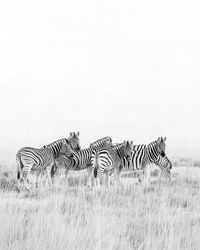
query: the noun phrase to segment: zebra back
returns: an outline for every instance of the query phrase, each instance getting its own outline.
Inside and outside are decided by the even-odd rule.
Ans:
[[[87,148],[79,150],[72,149],[68,144],[65,144],[62,148],[60,157],[59,157],[60,159],[61,157],[65,164],[65,167],[72,170],[81,170],[87,168],[91,166],[91,156],[92,150],[91,148]]]
[[[48,148],[52,153],[55,159],[61,154],[61,150],[64,144],[68,144],[70,147],[75,149],[80,150],[79,140],[78,135],[79,137],[79,132],[76,134],[75,132],[71,132],[73,133],[70,133],[70,136],[67,140],[66,138],[60,139],[51,143],[47,145],[43,146],[43,148]]]
[[[67,139],[63,138],[64,139],[60,139],[51,143],[47,145],[43,146],[43,148],[48,149],[51,151],[55,159],[60,155],[61,147],[62,149],[63,144],[67,142]]]
[[[109,137],[104,137],[90,144],[90,148],[93,150],[95,150],[101,148],[106,147],[106,145],[110,143],[110,144],[112,143],[112,139]]]
[[[157,140],[152,142],[148,144],[135,145],[132,147],[131,158],[130,162],[127,161],[127,159],[123,158],[123,167],[125,167],[131,170],[136,171],[143,169],[146,165],[150,164],[154,164],[158,165],[159,168],[161,166],[157,163],[161,162],[160,158],[165,156],[165,151],[164,153],[165,147],[165,142],[166,138],[163,139],[162,136],[160,139],[160,136]]]

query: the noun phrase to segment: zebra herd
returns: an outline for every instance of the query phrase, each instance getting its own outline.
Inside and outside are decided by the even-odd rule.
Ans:
[[[18,191],[21,191],[22,185],[28,190],[30,190],[29,185],[29,176],[31,173],[36,175],[36,187],[38,187],[41,182],[42,176],[46,175],[47,182],[51,185],[54,178],[60,168],[64,168],[66,178],[69,171],[80,171],[87,168],[88,174],[88,186],[92,188],[92,179],[94,179],[94,186],[100,187],[100,180],[103,174],[106,174],[107,185],[110,186],[110,176],[114,175],[115,183],[120,185],[120,176],[123,169],[125,168],[131,171],[141,171],[147,182],[149,177],[147,171],[147,164],[156,164],[161,170],[161,172],[170,177],[170,170],[173,166],[165,154],[166,138],[160,137],[156,140],[146,145],[133,145],[133,141],[125,141],[121,143],[112,143],[112,139],[109,137],[102,138],[90,144],[89,148],[81,149],[79,139],[79,133],[71,132],[69,138],[64,138],[44,146],[41,148],[24,147],[19,150],[16,155],[17,167]]]

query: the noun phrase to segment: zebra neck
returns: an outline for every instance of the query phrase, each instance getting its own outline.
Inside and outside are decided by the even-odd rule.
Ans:
[[[90,144],[90,148],[95,149],[101,148],[105,146],[106,146],[107,143],[112,141],[110,137],[104,137]]]
[[[154,142],[150,143],[148,146],[147,144],[146,151],[146,155],[150,163],[154,163],[157,159],[157,158],[159,155],[158,147],[157,142]]]
[[[63,141],[67,139],[61,139],[59,140],[54,142],[46,146],[51,150],[51,151],[55,159],[56,158],[60,155],[61,148],[63,144]]]
[[[124,153],[123,148],[124,145],[121,146],[117,148],[116,147],[116,151],[119,157],[122,158],[124,157]]]
[[[54,158],[56,158],[60,155],[61,145],[53,145],[55,146],[51,146],[50,148],[53,154]]]

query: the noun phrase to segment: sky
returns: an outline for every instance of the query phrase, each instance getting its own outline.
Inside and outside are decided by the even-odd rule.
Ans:
[[[167,136],[166,151],[169,156],[178,156],[200,158],[200,17],[200,2],[196,0],[189,1],[171,0],[167,1],[129,0],[125,1],[113,0],[100,1],[92,0],[56,1],[48,0],[38,1],[13,0],[0,2],[0,143],[0,164],[15,164],[15,154],[22,147],[26,146],[39,147],[61,138],[68,137],[71,131],[80,131],[80,143],[83,148],[88,147],[90,143],[104,136],[110,136],[114,142],[120,142],[126,140],[133,140],[134,144],[148,143],[155,140],[161,136]]]

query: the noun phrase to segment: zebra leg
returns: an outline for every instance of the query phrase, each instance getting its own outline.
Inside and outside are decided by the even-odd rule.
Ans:
[[[19,193],[22,188],[22,183],[23,181],[23,185],[26,190],[30,191],[29,187],[28,186],[28,176],[34,164],[30,162],[28,163],[22,159],[21,158],[20,154],[18,153],[16,158],[18,166],[17,179],[18,177],[18,186],[17,188]]]
[[[159,169],[158,175],[158,179],[160,182],[163,176],[163,170]]]
[[[97,177],[95,177],[94,180],[94,186],[96,189],[97,185]]]
[[[24,186],[26,190],[31,191],[28,184],[28,176],[30,172],[30,169],[25,167],[24,166],[23,178]]]
[[[36,173],[36,188],[41,188],[42,187],[43,179],[44,175],[45,175],[44,171],[42,171],[44,172],[40,171]]]
[[[100,188],[100,176],[98,175],[96,180],[97,182],[97,188]]]
[[[92,186],[92,181],[93,175],[92,177],[93,173],[93,168],[92,167],[88,167],[87,170],[88,172],[87,185],[90,189]]]
[[[21,188],[21,179],[19,178],[17,182],[17,192],[20,192]]]
[[[20,192],[22,188],[22,185],[24,185],[24,178],[22,177],[21,176],[18,180],[17,187],[17,191]]]
[[[26,178],[24,178],[24,186],[27,191],[31,191],[28,185],[28,179]]]
[[[39,173],[36,173],[36,188],[39,188]]]
[[[55,161],[52,167],[51,168],[50,173],[51,179],[53,184],[55,179],[55,175],[56,173],[58,168],[56,163]]]
[[[105,172],[106,178],[106,184],[109,188],[110,184],[110,176],[108,171]]]
[[[51,168],[51,169],[50,173],[52,179],[53,178],[57,170],[57,166],[55,162]]]
[[[140,170],[142,171],[138,171],[137,175],[136,179],[137,177],[138,183],[142,183],[144,180],[144,169]]]
[[[122,168],[121,164],[119,167],[115,167],[114,170],[114,179],[115,185],[122,185],[120,181],[121,174]]]
[[[23,171],[19,171],[21,172],[18,172],[17,177],[18,178],[17,185],[17,192],[21,192],[20,191],[22,188],[22,182],[24,182],[23,175]]]
[[[148,185],[150,184],[150,172],[147,166],[144,168],[144,176],[145,184]]]
[[[97,175],[94,179],[94,186],[96,189],[97,185]]]
[[[99,177],[100,174],[99,169],[98,167],[94,167],[93,169],[94,181],[94,187],[97,188],[100,186],[100,182]]]
[[[69,170],[66,166],[65,169],[65,181],[68,186],[68,176]]]
[[[24,188],[29,191],[31,191],[28,184],[28,178],[31,170],[33,166],[33,164],[29,164],[23,163],[24,167],[21,172],[20,177],[20,184],[23,180],[24,186]]]
[[[18,179],[17,184],[17,192],[20,192],[21,189],[22,175],[23,164],[22,164],[21,160],[20,156],[21,158],[19,151],[16,156],[17,166],[17,181]]]
[[[96,188],[100,188],[100,176],[98,172],[97,175],[95,179],[95,186]]]
[[[46,179],[46,186],[50,186],[48,185],[53,186],[52,180],[51,177],[51,169],[53,165],[53,164],[49,166],[45,169]]]

